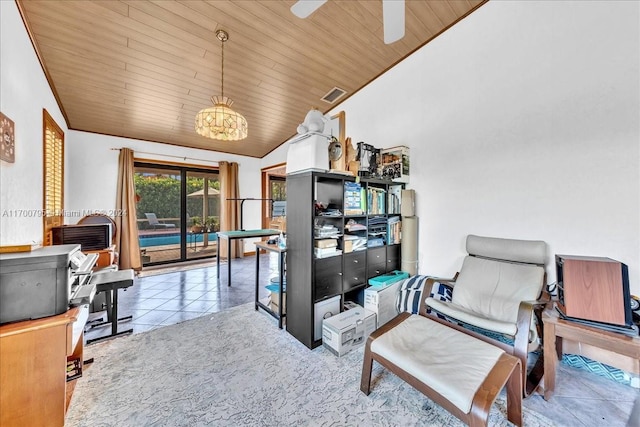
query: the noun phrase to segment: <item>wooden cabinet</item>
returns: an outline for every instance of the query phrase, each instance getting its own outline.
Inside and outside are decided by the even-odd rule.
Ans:
[[[366,277],[366,252],[353,252],[351,253],[344,254],[343,288],[343,292],[348,292],[361,286]]]
[[[366,275],[367,279],[374,277],[400,269],[401,262],[400,255],[400,244],[394,244],[381,247],[371,248],[367,250],[367,268]]]
[[[67,382],[67,363],[77,361],[82,366],[83,350],[83,330],[88,314],[88,306],[73,308],[65,313],[40,319],[7,324],[0,326],[0,426],[63,426],[65,416],[75,383],[74,381]]]
[[[315,260],[313,268],[314,275],[313,279],[314,289],[314,299],[318,301],[328,297],[334,296],[340,294],[342,290],[343,275],[342,268],[342,261],[341,257],[330,257],[332,258],[318,259]]]
[[[369,278],[400,268],[400,246],[397,235],[393,238],[389,223],[400,220],[400,191],[405,184],[373,179],[360,179],[360,193],[353,188],[359,188],[354,176],[316,172],[305,172],[287,176],[287,330],[310,349],[321,344],[321,340],[315,338],[315,304],[340,295],[342,302],[349,300],[355,301],[357,294],[365,288]],[[318,240],[335,238],[337,242],[336,254],[330,248],[324,251],[317,244]],[[322,237],[323,229],[335,231],[335,237]],[[362,246],[363,241],[378,245],[374,247]],[[351,235],[352,239],[344,238],[345,234]]]

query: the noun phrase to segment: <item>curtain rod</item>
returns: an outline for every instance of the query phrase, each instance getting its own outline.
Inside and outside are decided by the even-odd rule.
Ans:
[[[214,163],[219,164],[219,161],[210,160],[206,159],[201,159],[184,156],[173,155],[167,154],[154,153],[150,152],[139,151],[131,150],[135,152],[133,153],[146,154],[150,155],[159,156],[170,157],[185,160],[183,161],[190,160],[201,161]],[[118,151],[122,150],[122,148],[111,148],[110,150]]]

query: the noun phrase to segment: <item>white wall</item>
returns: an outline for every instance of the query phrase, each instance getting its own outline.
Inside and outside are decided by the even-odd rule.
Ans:
[[[68,189],[65,205],[65,209],[72,211],[114,211],[116,200],[119,151],[115,150],[124,147],[132,149],[136,158],[186,163],[195,165],[216,166],[218,161],[230,161],[239,163],[239,177],[240,197],[253,198],[261,198],[260,178],[260,159],[162,144],[76,131],[70,131],[67,146],[67,172],[66,176]],[[261,229],[261,213],[258,204],[251,206],[249,202],[245,202],[243,222],[244,229]],[[245,252],[255,251],[254,240],[245,240]],[[76,223],[78,218],[67,218],[67,223]],[[172,157],[179,156],[184,159]]]
[[[640,296],[640,83],[640,2],[524,2],[491,1],[340,105],[346,112],[347,135],[381,148],[406,144],[411,150],[410,187],[416,190],[420,222],[419,273],[449,276],[459,269],[464,252],[464,239],[467,234],[543,240],[549,244],[548,282],[555,281],[553,254],[577,254],[609,257],[628,264],[632,293]]]
[[[266,156],[261,159],[261,168],[264,168],[279,164],[286,162],[287,158],[288,143],[284,143],[271,152]]]
[[[43,235],[43,221],[41,215],[43,207],[43,178],[42,174],[43,152],[43,108],[45,108],[63,131],[68,140],[68,134],[66,124],[48,84],[19,14],[16,4],[12,1],[0,1],[0,111],[15,123],[15,163],[0,161],[0,245],[41,243]]]

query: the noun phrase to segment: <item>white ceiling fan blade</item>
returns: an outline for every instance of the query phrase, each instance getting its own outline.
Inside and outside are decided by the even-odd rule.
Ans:
[[[384,44],[390,44],[404,37],[405,29],[405,0],[382,0],[383,8]]]
[[[303,19],[309,16],[324,4],[328,0],[299,0],[294,4],[290,7],[291,12],[296,16]]]

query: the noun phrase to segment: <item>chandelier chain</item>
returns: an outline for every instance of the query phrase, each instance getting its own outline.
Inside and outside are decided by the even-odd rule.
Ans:
[[[222,58],[221,65],[221,94],[223,98],[224,96],[224,45],[225,39],[221,40],[221,60]]]

